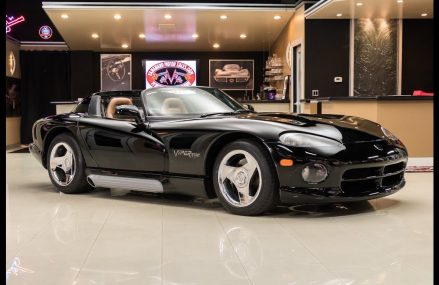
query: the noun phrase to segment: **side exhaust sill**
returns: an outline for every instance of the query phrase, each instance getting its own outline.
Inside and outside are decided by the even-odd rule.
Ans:
[[[157,180],[153,179],[134,178],[128,177],[114,176],[104,175],[92,174],[87,177],[87,182],[93,187],[114,188],[145,192],[158,193],[163,193],[163,186],[161,182]]]

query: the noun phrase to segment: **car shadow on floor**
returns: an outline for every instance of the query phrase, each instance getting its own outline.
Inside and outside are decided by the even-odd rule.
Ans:
[[[376,200],[355,202],[314,205],[294,205],[290,206],[282,205],[278,206],[263,216],[268,217],[295,218],[320,218],[362,214],[386,209],[397,206],[401,203],[397,200],[385,197]],[[177,194],[158,194],[124,190],[99,188],[95,188],[92,192],[80,195],[88,196],[91,199],[95,198],[100,199],[116,199],[122,201],[129,201],[133,203],[147,203],[166,206],[192,209],[209,210],[225,212],[225,210],[217,199],[212,199],[196,198],[189,196]],[[45,184],[41,183],[37,185],[33,185],[33,188],[47,192],[53,191],[54,193],[58,193],[51,184]]]

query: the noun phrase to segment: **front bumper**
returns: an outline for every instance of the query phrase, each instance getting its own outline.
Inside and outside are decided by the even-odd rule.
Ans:
[[[34,157],[41,163],[42,163],[42,155],[41,151],[35,143],[31,143],[29,146],[29,151],[33,156]]]
[[[361,143],[349,146],[342,152],[328,157],[315,155],[309,155],[302,149],[281,147],[277,144],[271,146],[271,154],[275,163],[280,185],[280,199],[282,203],[293,204],[311,204],[358,201],[374,199],[393,194],[405,185],[404,174],[407,161],[407,153],[405,149],[390,144],[382,145],[380,149],[375,148],[373,143]],[[304,167],[308,164],[317,162],[324,164],[328,171],[328,176],[323,182],[311,184],[304,181],[301,174]],[[293,159],[294,163],[293,167],[283,167],[276,163],[283,158]]]

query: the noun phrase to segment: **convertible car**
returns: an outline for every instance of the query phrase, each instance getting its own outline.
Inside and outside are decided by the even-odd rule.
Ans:
[[[36,121],[33,127],[33,142],[30,146],[30,151],[45,167],[54,186],[61,192],[71,194],[90,191],[95,187],[114,188],[157,193],[177,193],[209,198],[217,197],[223,206],[232,213],[244,215],[256,215],[264,213],[279,204],[307,204],[345,202],[374,199],[394,193],[405,185],[404,175],[407,159],[407,152],[403,143],[390,132],[378,124],[358,117],[339,115],[321,115],[255,112],[250,105],[242,105],[219,89],[206,87],[162,87],[145,90],[98,92],[80,102],[71,113],[50,116]]]

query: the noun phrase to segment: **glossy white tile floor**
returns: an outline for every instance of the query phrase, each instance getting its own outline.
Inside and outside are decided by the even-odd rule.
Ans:
[[[349,285],[356,284],[414,285],[433,284],[433,173],[406,174],[407,186],[395,195],[370,202],[336,207],[298,207],[294,209],[280,208],[270,215],[261,217],[244,217],[227,214],[216,201],[194,201],[180,198],[117,193],[103,190],[84,195],[67,195],[55,192],[44,169],[28,154],[7,154],[7,181],[6,190],[7,234],[6,275],[8,284],[183,284],[187,285],[204,284],[295,284]]]

